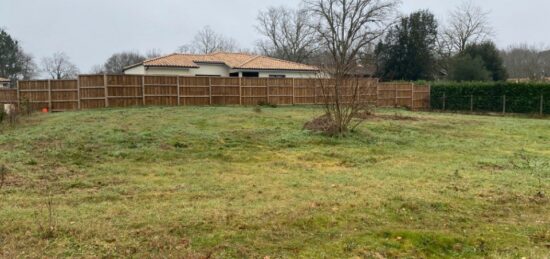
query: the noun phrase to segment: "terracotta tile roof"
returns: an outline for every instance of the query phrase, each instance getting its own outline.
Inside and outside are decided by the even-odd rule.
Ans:
[[[233,69],[275,70],[284,70],[307,71],[318,71],[319,69],[313,66],[262,56],[239,53],[233,53],[217,52],[210,54],[203,55],[185,54],[174,54],[144,61],[142,64],[148,67],[173,67],[194,68],[198,68],[200,63],[207,63],[224,64]]]

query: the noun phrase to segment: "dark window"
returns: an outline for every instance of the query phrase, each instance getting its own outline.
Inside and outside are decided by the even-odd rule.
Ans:
[[[286,78],[286,75],[269,75],[270,78]]]
[[[242,75],[244,77],[259,77],[259,72],[243,72]]]
[[[239,77],[239,73],[237,72],[233,73],[230,73],[229,76],[232,77]]]

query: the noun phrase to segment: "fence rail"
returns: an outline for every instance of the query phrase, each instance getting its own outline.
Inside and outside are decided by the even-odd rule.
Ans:
[[[210,105],[256,105],[260,103],[283,105],[299,105],[322,104],[325,95],[323,85],[330,84],[331,80],[327,79],[322,82],[318,79],[278,78],[239,78],[130,75],[81,75],[75,80],[35,80],[19,81],[16,89],[1,89],[0,94],[0,103],[26,104],[33,110],[39,110],[47,108],[52,112],[113,107],[147,106]],[[359,79],[361,92],[357,93],[361,101],[368,102],[381,107],[407,107],[411,109],[430,109],[430,86],[407,83],[380,83],[375,79]]]

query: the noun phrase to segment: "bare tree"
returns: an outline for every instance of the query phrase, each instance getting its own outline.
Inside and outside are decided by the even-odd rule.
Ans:
[[[271,7],[264,11],[260,12],[257,19],[259,23],[256,28],[266,39],[260,41],[256,44],[263,54],[277,58],[303,63],[309,60],[318,48],[317,40],[315,36],[315,28],[311,26],[313,22],[305,9],[301,9],[295,10],[284,7]]]
[[[21,69],[21,75],[18,77],[24,80],[34,79],[37,75],[39,70],[38,67],[34,61],[34,57],[31,55],[26,53],[21,50],[20,50],[18,54],[18,62],[20,63]]]
[[[493,35],[493,31],[489,21],[489,12],[484,11],[481,7],[474,5],[473,1],[469,0],[463,2],[454,10],[449,13],[449,21],[445,30],[442,36],[447,43],[451,45],[454,51],[459,52],[463,51],[469,44],[479,43],[488,39]]]
[[[191,53],[200,54],[208,54],[219,51],[230,52],[234,52],[237,48],[237,42],[233,39],[217,33],[208,26],[206,26],[196,34],[192,43],[183,45],[178,48],[179,52]]]
[[[181,53],[192,54],[196,54],[195,48],[190,44],[186,44],[179,46],[176,50],[176,52]]]
[[[50,75],[51,78],[59,80],[62,79],[72,79],[77,77],[79,70],[76,65],[71,62],[69,57],[63,52],[55,52],[52,57],[47,57],[42,59],[42,70]]]
[[[90,70],[90,74],[104,74],[105,72],[105,67],[102,65],[94,65]]]
[[[137,64],[142,62],[147,58],[135,51],[128,51],[126,52],[116,53],[111,56],[106,62],[103,67],[104,73],[116,74],[120,74],[124,72],[124,68],[128,66]]]
[[[150,49],[146,52],[145,56],[147,59],[151,59],[161,57],[163,55],[161,50],[159,49]]]
[[[360,97],[364,89],[362,85],[354,74],[360,63],[360,54],[385,32],[393,21],[396,8],[400,2],[396,0],[307,0],[306,7],[319,23],[314,27],[319,38],[321,46],[328,52],[330,57],[323,69],[325,74],[330,74],[332,78],[327,85],[324,79],[320,80],[324,97],[326,116],[333,125],[330,129],[330,134],[337,135],[344,134],[358,125],[363,121],[364,113],[368,113],[370,108],[368,104],[362,101]]]
[[[550,75],[550,51],[544,51],[545,47],[530,46],[526,44],[519,44],[521,45],[511,46],[507,49],[501,52],[504,64],[511,78],[518,79],[542,80],[546,77]]]

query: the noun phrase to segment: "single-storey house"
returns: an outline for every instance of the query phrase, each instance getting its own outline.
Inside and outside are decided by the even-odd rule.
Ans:
[[[298,78],[309,78],[316,77],[319,72],[318,67],[263,56],[240,53],[218,52],[204,55],[186,54],[173,54],[157,58],[147,60],[141,63],[126,67],[123,74],[136,75],[167,75],[190,76],[229,77],[245,77]]]
[[[5,78],[0,77],[0,88],[9,88],[10,86],[10,80]]]

